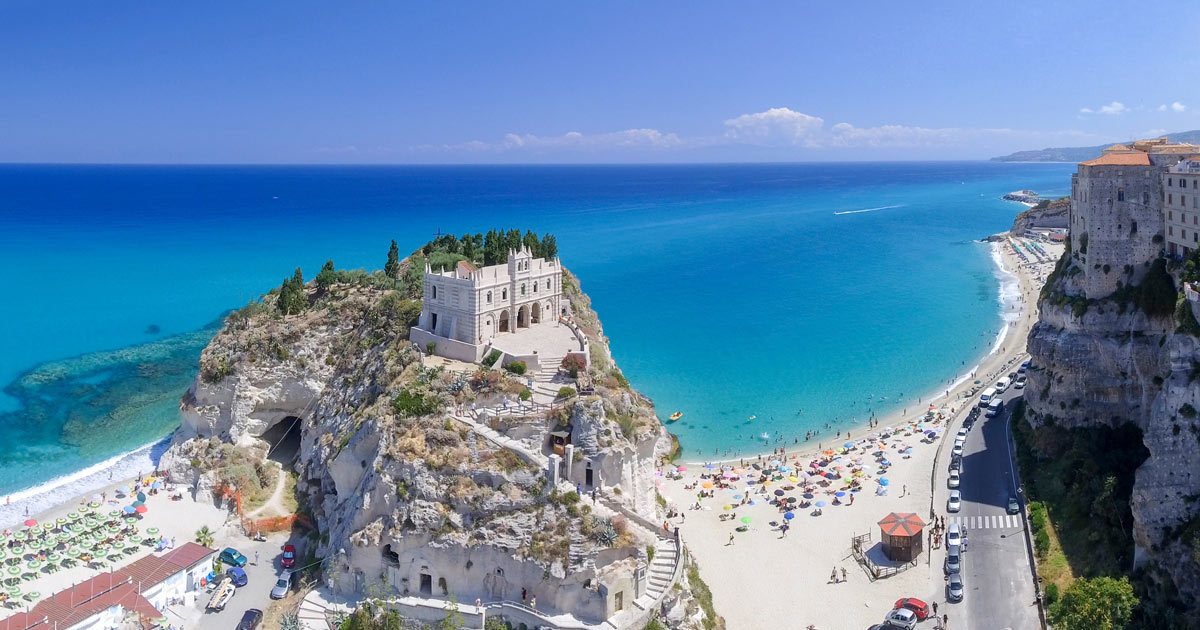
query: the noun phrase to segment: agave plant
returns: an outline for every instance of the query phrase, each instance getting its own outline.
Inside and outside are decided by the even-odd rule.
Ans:
[[[298,615],[294,613],[282,615],[280,619],[280,630],[300,630]]]
[[[595,528],[592,535],[593,539],[598,543],[606,546],[610,546],[614,544],[618,538],[618,534],[610,518],[596,518]]]

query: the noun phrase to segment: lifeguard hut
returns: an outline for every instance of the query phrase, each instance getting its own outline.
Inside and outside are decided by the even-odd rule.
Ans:
[[[882,550],[890,560],[902,562],[910,562],[916,559],[923,551],[923,529],[926,524],[916,513],[891,513],[877,523],[881,529],[882,541]]]

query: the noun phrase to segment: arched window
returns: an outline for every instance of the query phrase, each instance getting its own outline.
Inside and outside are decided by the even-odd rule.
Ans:
[[[533,284],[533,292],[536,293],[538,292],[538,284],[539,284],[536,280]]]
[[[437,286],[435,285],[433,286],[432,287],[432,299],[437,299]]]
[[[492,303],[492,293],[493,292],[489,291],[486,294],[486,303],[489,303],[488,304]]]
[[[503,300],[507,300],[507,289],[503,289],[502,291],[502,295],[501,299]]]
[[[525,284],[522,284],[520,288],[521,288],[521,294],[522,296],[526,295],[526,288]]]
[[[1121,202],[1125,201],[1125,195],[1124,190],[1123,188],[1119,188],[1117,194],[1117,199],[1120,203]]]

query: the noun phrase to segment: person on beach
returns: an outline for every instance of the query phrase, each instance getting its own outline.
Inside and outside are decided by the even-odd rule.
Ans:
[[[846,570],[843,566],[841,569],[841,578],[843,582],[848,580],[847,579],[847,572]]]
[[[727,546],[730,546],[734,544],[734,534],[731,532],[728,539]]]
[[[838,583],[838,578],[837,567],[834,567],[831,572],[831,578],[830,582],[835,584]]]

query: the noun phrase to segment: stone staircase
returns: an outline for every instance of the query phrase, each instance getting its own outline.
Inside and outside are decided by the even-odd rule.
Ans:
[[[638,607],[644,609],[651,608],[674,583],[676,566],[678,558],[675,544],[673,540],[660,539],[655,546],[655,552],[648,570],[646,592],[633,603]]]
[[[330,616],[338,614],[350,614],[354,608],[344,603],[333,602],[323,593],[323,589],[318,588],[308,592],[296,610],[301,630],[331,630]]]

